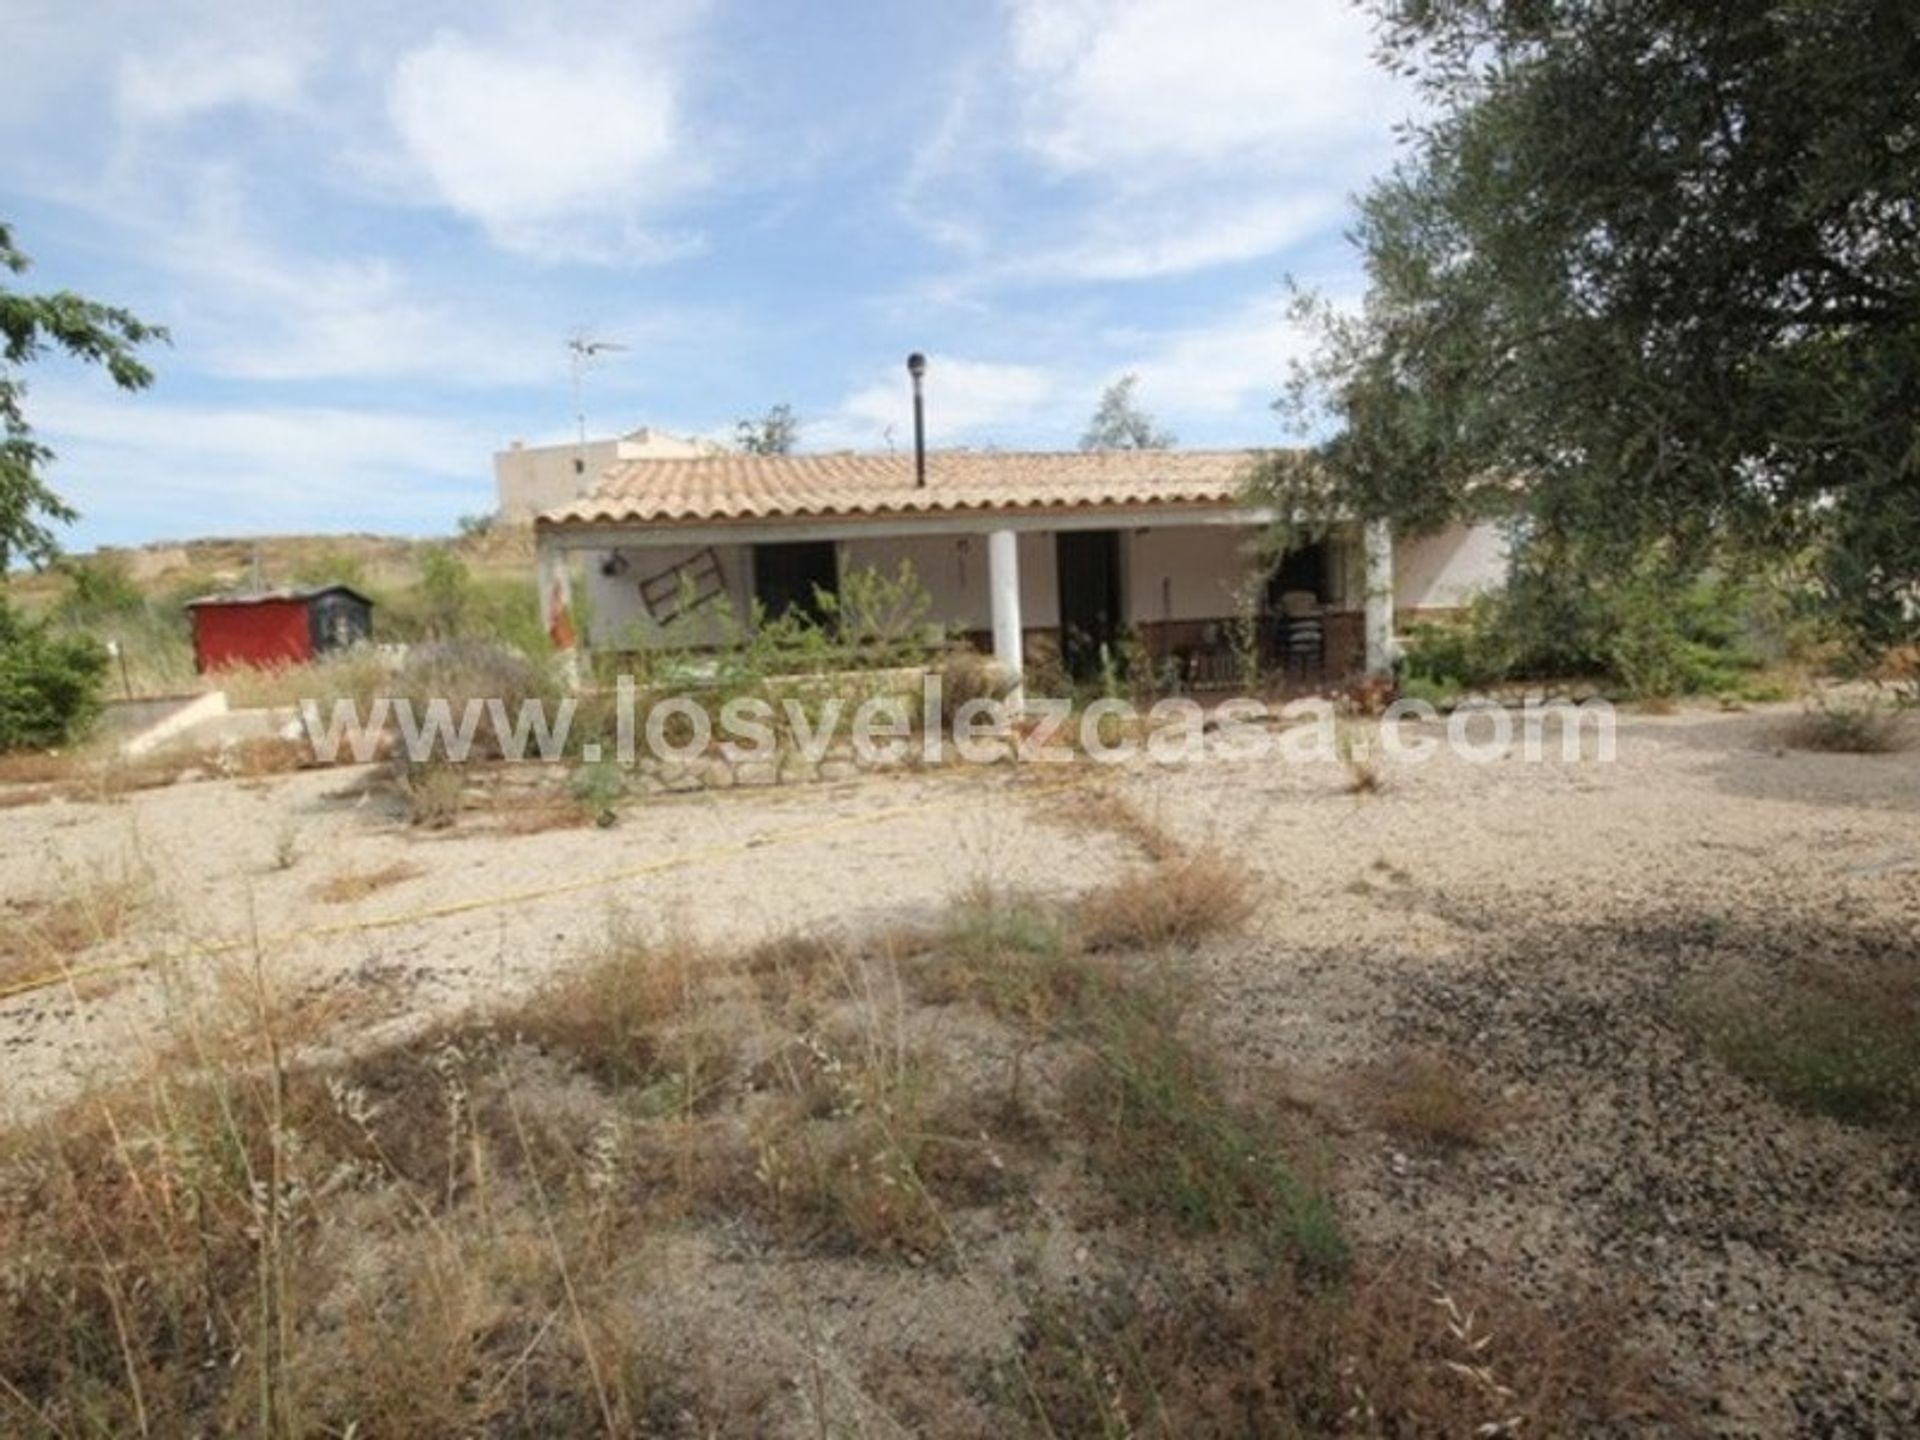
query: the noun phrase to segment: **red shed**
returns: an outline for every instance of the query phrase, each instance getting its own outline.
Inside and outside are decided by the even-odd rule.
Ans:
[[[187,602],[193,630],[196,669],[203,672],[239,665],[266,667],[308,662],[320,654],[370,639],[372,602],[348,586],[336,584],[301,590],[281,590],[207,597]]]

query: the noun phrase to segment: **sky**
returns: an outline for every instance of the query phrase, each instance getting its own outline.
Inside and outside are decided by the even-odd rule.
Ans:
[[[492,505],[491,453],[572,435],[571,336],[621,343],[584,374],[584,406],[595,435],[643,425],[729,439],[737,419],[791,403],[807,451],[911,446],[905,354],[926,351],[929,442],[938,446],[1071,449],[1107,382],[1135,372],[1138,400],[1186,446],[1266,445],[1289,439],[1270,407],[1306,337],[1286,319],[1288,276],[1340,302],[1360,293],[1360,261],[1346,238],[1354,197],[1390,160],[1408,92],[1373,65],[1370,23],[1344,0],[960,0],[942,5],[784,0],[643,0],[606,4],[8,0],[0,8],[0,212],[35,265],[19,284],[107,300],[171,329],[151,390],[127,396],[85,367],[50,361],[29,372],[28,418],[58,454],[49,478],[82,512],[70,548],[205,536],[319,531],[435,534]]]

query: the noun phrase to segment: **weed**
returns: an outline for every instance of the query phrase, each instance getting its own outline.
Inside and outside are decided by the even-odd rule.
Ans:
[[[436,761],[407,768],[400,782],[412,824],[434,829],[448,828],[455,824],[464,806],[467,781],[461,769],[449,763]]]
[[[562,977],[513,1013],[503,1022],[509,1031],[565,1056],[572,1064],[610,1086],[642,1089],[674,1071],[673,1031],[689,1017],[694,1001],[711,980],[712,959],[685,940],[659,940],[620,928],[601,953],[575,972]]]
[[[1493,1124],[1492,1108],[1478,1085],[1448,1056],[1432,1051],[1401,1052],[1355,1074],[1352,1090],[1361,1110],[1374,1125],[1401,1142],[1427,1151],[1448,1151],[1482,1144]]]
[[[1344,1265],[1347,1248],[1327,1197],[1298,1173],[1268,1114],[1228,1101],[1223,1080],[1204,1052],[1180,1032],[1181,997],[1171,976],[1112,989],[1089,1022],[1086,1054],[1066,1083],[1064,1102],[1088,1143],[1089,1160],[1106,1193],[1130,1213],[1163,1219],[1188,1232],[1232,1232],[1249,1235],[1273,1256],[1290,1258],[1311,1273],[1333,1273]]]
[[[1888,753],[1905,748],[1911,738],[1902,713],[1872,700],[1836,700],[1824,695],[1815,698],[1796,719],[1786,726],[1782,739],[1792,748],[1828,752],[1866,754]]]
[[[129,862],[116,873],[85,879],[67,876],[62,891],[54,896],[0,904],[0,985],[63,971],[80,954],[123,935],[149,897],[150,878],[143,867]]]
[[[1184,848],[1167,830],[1116,789],[1091,783],[1047,794],[1048,819],[1079,828],[1110,833],[1135,845],[1147,860],[1158,863],[1175,859]]]
[[[1385,786],[1385,775],[1378,749],[1378,735],[1367,733],[1351,722],[1343,719],[1336,724],[1335,743],[1337,756],[1346,773],[1345,793],[1360,795],[1377,793]]]
[[[603,761],[580,764],[568,777],[568,794],[573,803],[596,824],[603,827],[612,825],[617,819],[619,806],[626,793],[626,776],[620,766],[612,762]]]
[[[1253,916],[1256,904],[1253,878],[1240,864],[1216,848],[1204,848],[1168,859],[1084,897],[1077,908],[1080,943],[1090,950],[1128,950],[1190,945],[1239,929]]]
[[[1343,1287],[1301,1290],[1282,1272],[1259,1272],[1224,1283],[1178,1280],[1161,1295],[1113,1295],[1071,1305],[1045,1300],[1032,1308],[1024,1340],[1022,1397],[1035,1433],[1063,1437],[1226,1435],[1386,1435],[1422,1440],[1479,1435],[1626,1433],[1679,1418],[1653,1389],[1645,1362],[1622,1343],[1619,1307],[1605,1297],[1571,1293],[1544,1307],[1487,1282],[1456,1275],[1436,1284],[1440,1266],[1382,1257]]]
[[[1802,961],[1780,978],[1723,981],[1694,993],[1689,1016],[1725,1064],[1787,1104],[1849,1122],[1911,1126],[1920,1123],[1920,980],[1908,959],[1895,951],[1838,962]]]

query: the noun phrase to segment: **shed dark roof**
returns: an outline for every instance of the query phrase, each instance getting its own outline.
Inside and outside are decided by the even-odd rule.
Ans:
[[[245,605],[275,602],[307,602],[330,594],[341,593],[351,596],[369,607],[373,604],[371,599],[351,586],[336,583],[302,588],[284,587],[260,591],[236,592],[198,597],[185,602],[186,607]]]

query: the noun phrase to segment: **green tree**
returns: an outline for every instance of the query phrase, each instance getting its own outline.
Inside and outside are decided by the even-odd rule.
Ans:
[[[1106,387],[1079,443],[1081,451],[1140,450],[1163,450],[1171,448],[1177,441],[1172,433],[1156,428],[1153,417],[1138,405],[1134,397],[1138,377],[1130,372]]]
[[[59,547],[52,526],[73,521],[76,513],[46,484],[45,471],[53,452],[35,439],[25,416],[23,367],[53,351],[105,367],[115,384],[130,391],[144,388],[153,378],[134,352],[141,343],[165,340],[165,332],[123,311],[65,292],[33,296],[0,283],[0,587],[15,560],[41,566],[59,557]],[[31,622],[15,612],[0,589],[0,749],[61,744],[82,730],[97,710],[99,685],[108,662],[104,648],[88,636],[57,636],[46,622]],[[0,222],[0,276],[21,274],[29,267],[8,226]],[[102,570],[89,596],[86,571],[76,578],[77,590],[92,600],[125,600]]]
[[[1710,557],[1799,563],[1865,651],[1912,641],[1920,573],[1920,86],[1920,9],[1906,0],[1769,0],[1710,6],[1679,0],[1377,0],[1385,61],[1417,81],[1428,104],[1400,164],[1364,198],[1357,230],[1371,281],[1362,312],[1341,318],[1307,303],[1323,342],[1289,389],[1286,406],[1325,435],[1314,467],[1270,466],[1261,483],[1273,499],[1329,502],[1416,528],[1516,508],[1562,558],[1595,574],[1664,569],[1676,584]]]
[[[53,451],[35,439],[24,413],[21,368],[53,351],[105,367],[114,384],[130,392],[150,385],[153,375],[135,352],[140,345],[167,339],[165,330],[145,323],[124,309],[104,305],[65,291],[39,295],[24,293],[0,282],[0,576],[18,559],[40,566],[58,557],[59,547],[52,526],[74,521],[77,513],[49,487],[44,476]],[[29,258],[16,247],[10,226],[0,221],[0,276],[22,274],[29,268]]]
[[[462,635],[472,597],[472,581],[468,566],[451,546],[438,545],[427,548],[420,556],[419,587],[424,606],[426,633],[432,639],[451,639]]]
[[[736,425],[736,443],[743,452],[759,455],[784,455],[792,453],[798,439],[800,424],[790,404],[783,402],[773,406],[758,420],[743,418]]]
[[[84,729],[99,711],[99,689],[109,661],[105,648],[87,635],[60,635],[44,622],[28,621],[6,603],[0,601],[0,752],[23,748],[42,748],[64,744]]]

